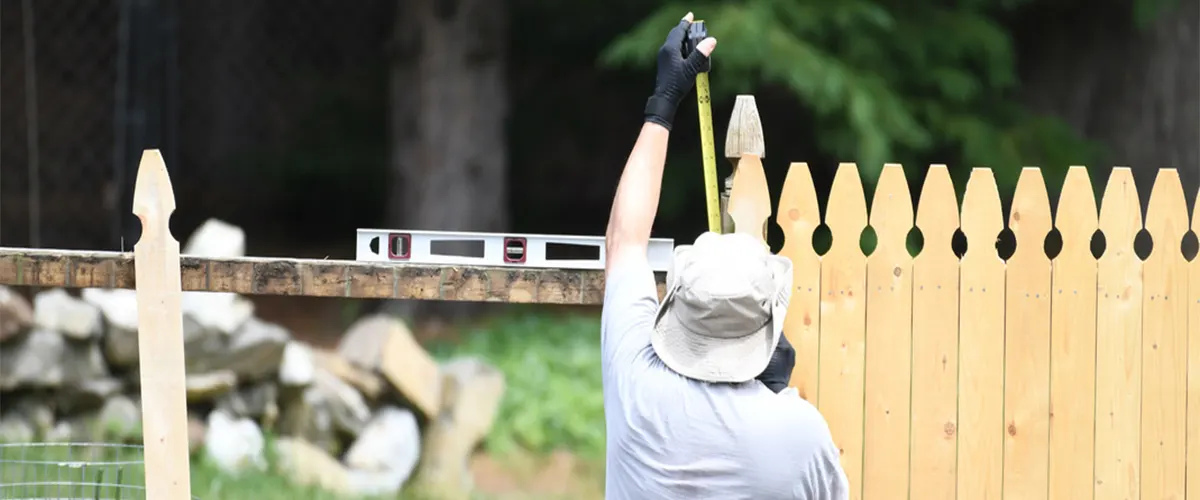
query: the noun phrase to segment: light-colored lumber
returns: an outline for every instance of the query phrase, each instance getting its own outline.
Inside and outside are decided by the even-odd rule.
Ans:
[[[1005,351],[1005,427],[1004,498],[1030,500],[1045,499],[1048,493],[1048,475],[1050,360],[1050,316],[1051,264],[1044,250],[1046,235],[1053,229],[1047,192],[1039,168],[1024,168],[1021,173],[1014,195],[1008,224],[1015,236],[1017,248],[1006,264]]]
[[[143,155],[137,175],[133,199],[133,212],[140,219],[142,226],[141,238],[135,245],[138,316],[138,340],[146,496],[150,500],[175,500],[191,497],[187,418],[179,244],[170,233],[169,220],[176,207],[169,176],[161,155],[158,150],[146,150]]]
[[[1143,266],[1142,395],[1141,457],[1142,475],[1141,499],[1184,499],[1185,487],[1187,333],[1188,307],[1184,299],[1188,292],[1187,262],[1181,252],[1182,237],[1189,228],[1186,204],[1178,174],[1175,169],[1163,169],[1158,172],[1147,208],[1145,226],[1153,241],[1153,249]]]
[[[1142,262],[1134,252],[1134,239],[1142,227],[1141,206],[1131,172],[1128,168],[1114,168],[1108,180],[1101,202],[1099,226],[1105,238],[1105,249],[1098,262],[1096,360],[1096,395],[1095,464],[1094,499],[1099,500],[1119,500],[1139,498],[1141,472],[1139,453],[1140,443],[1142,348]]]
[[[1003,227],[1002,211],[994,176],[990,169],[978,168],[973,170],[964,195],[961,217],[961,227],[967,241],[967,249],[960,266],[959,392],[970,396],[959,398],[959,411],[957,471],[957,494],[960,499],[1001,500],[1004,452],[1004,431],[1005,263],[998,256],[995,243]]]
[[[875,191],[868,220],[877,237],[877,245],[867,260],[865,386],[866,399],[864,441],[863,498],[888,498],[909,489],[910,426],[912,355],[912,258],[906,246],[907,237],[913,226],[915,212],[902,165],[889,164],[884,166]]]
[[[1050,408],[1049,499],[1054,500],[1090,499],[1093,486],[1095,415],[1096,303],[1097,263],[1090,249],[1090,242],[1098,227],[1097,203],[1086,167],[1070,167],[1056,209],[1055,225],[1062,238],[1062,249],[1053,261],[1053,287],[1051,299]]]
[[[728,213],[734,224],[734,231],[747,234],[757,239],[766,245],[766,224],[771,214],[771,206],[769,192],[761,159],[753,155],[744,155],[740,163],[739,174],[735,177],[728,208]]]
[[[775,220],[784,233],[784,244],[777,254],[789,258],[793,264],[793,287],[784,328],[784,334],[794,348],[796,356],[794,368],[789,385],[797,389],[801,397],[817,405],[820,347],[821,259],[812,246],[813,233],[820,223],[820,212],[809,166],[804,163],[791,163],[782,190]]]
[[[834,439],[841,453],[842,465],[851,482],[850,500],[862,499],[865,342],[866,286],[866,262],[860,246],[861,235],[867,223],[865,197],[856,165],[844,162],[839,167],[833,183],[824,222],[832,231],[832,247],[821,259],[821,324],[819,390],[818,408],[829,423]]]
[[[954,500],[956,488],[957,423],[958,399],[959,261],[952,248],[952,238],[959,225],[959,208],[952,180],[945,165],[934,165],[928,170],[921,192],[915,220],[925,242],[913,265],[912,367],[912,417],[910,497],[932,500]]]

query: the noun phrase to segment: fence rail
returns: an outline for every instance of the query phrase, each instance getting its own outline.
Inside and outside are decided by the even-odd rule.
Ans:
[[[424,265],[382,265],[355,261],[253,257],[217,259],[181,256],[181,278],[184,291],[226,292],[250,295],[287,295],[300,296],[559,304],[600,304],[603,299],[604,278],[603,271]],[[79,288],[136,288],[133,253],[68,251],[0,247],[0,284],[23,286]],[[659,276],[660,297],[663,291],[662,275]]]

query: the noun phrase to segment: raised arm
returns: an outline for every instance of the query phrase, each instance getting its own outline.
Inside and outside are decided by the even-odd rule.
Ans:
[[[679,105],[692,89],[697,74],[707,69],[708,59],[716,45],[715,38],[706,38],[697,46],[697,50],[685,57],[683,53],[684,40],[693,18],[689,12],[669,33],[657,56],[657,79],[654,93],[647,102],[645,109],[645,122],[624,168],[613,203],[606,233],[606,273],[622,260],[634,258],[646,259],[647,246],[658,205],[668,140],[675,113]]]

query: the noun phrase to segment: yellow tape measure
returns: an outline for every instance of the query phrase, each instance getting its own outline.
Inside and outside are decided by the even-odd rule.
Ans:
[[[700,72],[696,78],[696,86],[704,176],[707,214],[709,231],[721,234],[722,228],[722,221],[720,210],[714,138],[712,120],[709,72]],[[703,21],[697,20],[689,27],[688,40],[688,53],[696,48],[699,42],[707,37],[707,31]]]

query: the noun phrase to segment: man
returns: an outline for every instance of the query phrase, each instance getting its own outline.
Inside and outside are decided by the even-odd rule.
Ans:
[[[607,435],[606,498],[621,500],[848,499],[848,484],[827,424],[819,412],[792,389],[784,390],[794,357],[789,345],[779,342],[792,284],[791,261],[769,253],[762,243],[748,235],[704,233],[691,245],[677,247],[668,279],[668,292],[660,306],[646,250],[658,204],[669,133],[676,110],[693,86],[696,73],[705,69],[717,40],[705,38],[691,54],[682,54],[684,38],[693,16],[690,12],[669,34],[658,54],[656,88],[645,109],[645,122],[618,184],[606,236],[607,263],[602,335],[604,393]]]

